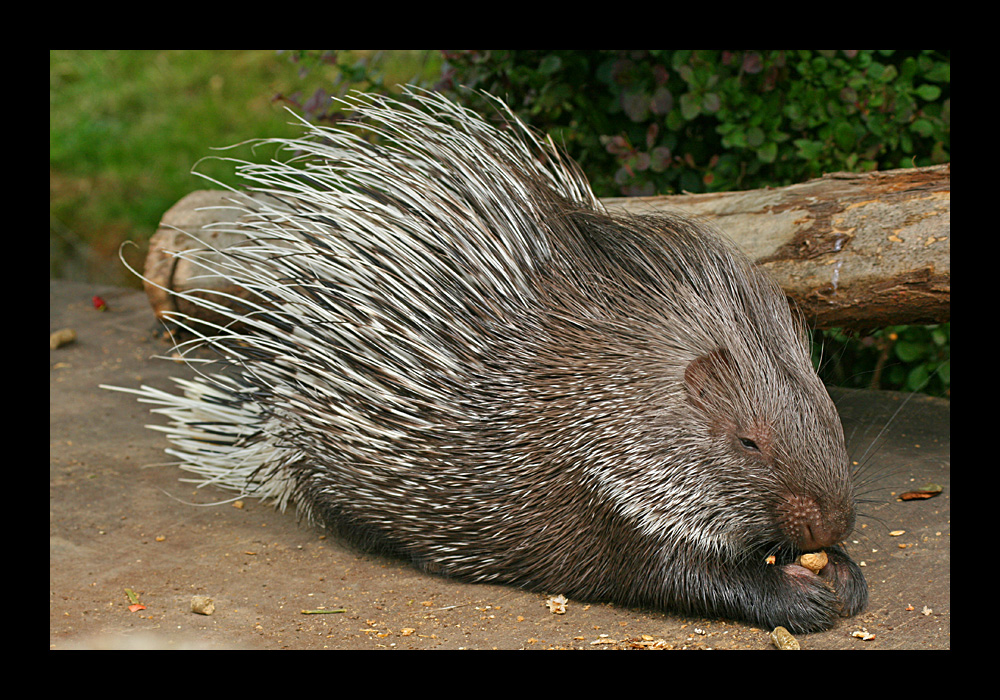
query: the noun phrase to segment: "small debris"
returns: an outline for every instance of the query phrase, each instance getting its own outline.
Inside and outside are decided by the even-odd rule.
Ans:
[[[898,498],[902,501],[921,500],[932,498],[939,495],[944,490],[941,485],[934,483],[927,483],[920,490],[912,491],[901,494]]]
[[[599,639],[590,642],[590,645],[595,646],[593,645],[617,644],[617,640],[610,638],[607,634],[602,634]]]
[[[191,602],[191,612],[204,615],[212,615],[215,609],[214,602],[209,596],[199,596],[197,595],[192,597]]]
[[[130,612],[135,612],[146,609],[145,605],[139,603],[139,595],[131,589],[125,587],[124,591],[130,603],[128,607]]]
[[[672,648],[672,645],[662,638],[656,638],[650,635],[642,635],[637,638],[628,638],[621,640],[620,644],[621,648],[632,649],[659,650]]]
[[[549,609],[552,614],[565,614],[568,601],[566,597],[562,595],[558,595],[549,598],[545,604]]]
[[[64,328],[50,334],[50,349],[53,350],[73,342],[76,340],[76,333],[74,329]]]
[[[783,626],[777,626],[770,634],[771,641],[778,650],[800,650],[800,645],[796,638]]]

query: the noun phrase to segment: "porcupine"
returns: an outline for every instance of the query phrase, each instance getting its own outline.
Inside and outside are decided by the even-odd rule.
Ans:
[[[308,519],[370,549],[403,557],[426,570],[468,581],[501,583],[577,598],[737,619],[804,632],[820,630],[866,607],[867,589],[862,573],[838,543],[854,529],[855,497],[839,416],[811,363],[803,324],[778,288],[716,231],[680,215],[610,216],[575,163],[497,102],[506,126],[497,127],[441,96],[409,89],[406,102],[359,93],[346,103],[378,138],[375,146],[351,128],[307,126],[305,138],[268,140],[295,155],[266,163],[238,162],[237,172],[259,196],[245,199],[238,227],[249,238],[206,267],[251,292],[240,311],[188,294],[190,301],[226,315],[234,322],[198,332],[192,344],[216,349],[233,372],[178,381],[182,397],[148,387],[132,390],[172,420],[166,430],[183,467],[207,481],[299,509]],[[824,549],[830,561],[817,575],[793,562],[799,553]]]

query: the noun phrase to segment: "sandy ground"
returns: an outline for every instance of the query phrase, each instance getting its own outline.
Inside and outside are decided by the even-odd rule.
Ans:
[[[230,494],[179,482],[180,470],[166,465],[165,437],[142,426],[156,420],[132,396],[98,389],[99,384],[171,386],[166,377],[190,373],[181,365],[151,358],[166,349],[149,335],[154,323],[143,295],[129,290],[61,282],[50,282],[50,328],[75,328],[79,340],[50,354],[50,648],[147,647],[346,649],[474,649],[771,648],[766,631],[728,621],[679,617],[668,613],[570,601],[565,615],[550,614],[544,596],[506,587],[464,584],[421,573],[404,563],[355,552],[320,532],[251,499],[242,504],[202,505],[230,499]],[[848,550],[864,564],[872,595],[868,611],[825,632],[799,637],[803,648],[935,649],[950,648],[950,410],[948,402],[915,396],[878,436],[903,401],[897,394],[852,392],[839,400],[853,454],[859,457],[874,444],[874,463],[885,478],[865,506]],[[943,485],[943,494],[931,500],[900,502],[893,495],[918,488],[928,481]],[[191,598],[197,595],[212,597],[216,611],[210,616],[191,613]],[[103,295],[111,309],[100,314],[90,303],[93,294]],[[135,592],[145,609],[130,612],[126,588]],[[851,636],[862,628],[875,636],[867,642]],[[344,609],[334,614],[303,614],[317,609]]]

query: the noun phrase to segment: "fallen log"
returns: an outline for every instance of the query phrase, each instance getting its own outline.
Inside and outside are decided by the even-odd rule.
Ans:
[[[866,173],[834,173],[792,186],[735,192],[607,199],[601,200],[611,212],[638,213],[677,210],[709,221],[729,236],[780,285],[815,327],[867,328],[898,324],[942,323],[950,318],[950,164],[937,166]]]

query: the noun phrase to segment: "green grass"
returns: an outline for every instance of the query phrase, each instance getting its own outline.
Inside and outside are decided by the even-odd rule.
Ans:
[[[318,86],[329,90],[338,70],[333,66],[317,66],[303,78],[298,75],[300,67],[275,51],[50,51],[50,276],[137,286],[137,282],[118,261],[118,248],[125,239],[143,242],[153,233],[164,211],[190,191],[215,186],[190,172],[195,163],[216,148],[255,138],[295,135],[292,116],[272,97],[300,92],[306,99]],[[199,171],[233,184],[232,167],[219,162],[202,162]],[[408,80],[412,64],[402,63],[395,79],[387,59],[385,84]],[[142,252],[126,250],[128,258],[141,266]],[[249,149],[225,154],[249,156]]]

